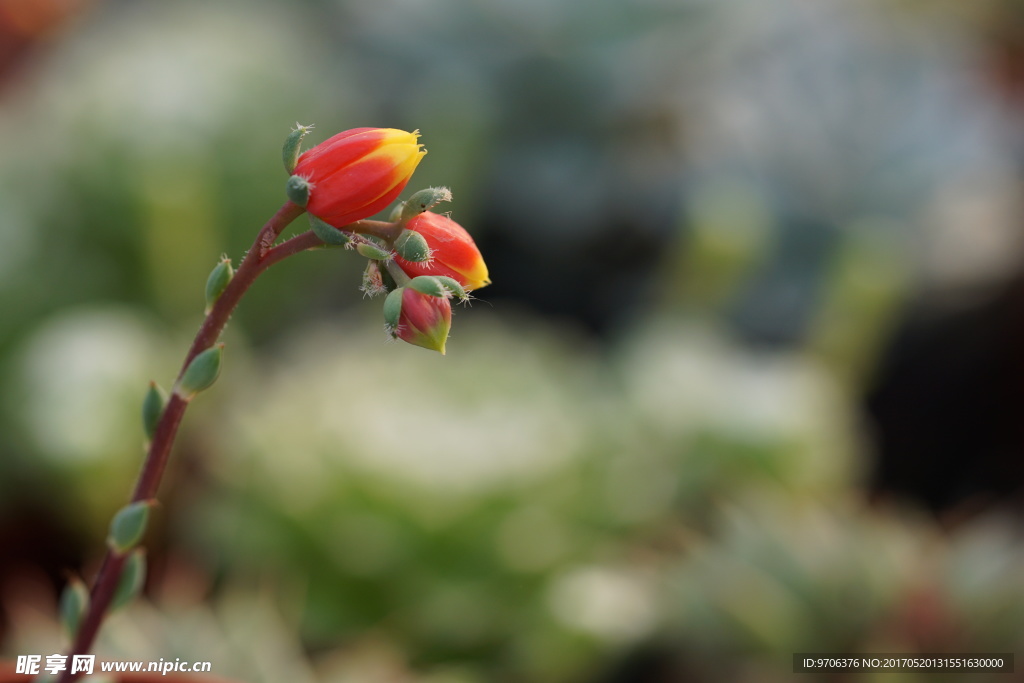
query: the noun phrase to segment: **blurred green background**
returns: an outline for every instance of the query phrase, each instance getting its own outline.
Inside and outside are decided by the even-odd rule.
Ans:
[[[201,318],[204,278],[223,252],[237,260],[284,198],[279,145],[294,122],[316,123],[314,142],[356,125],[420,129],[429,152],[409,187],[451,186],[453,216],[477,238],[495,283],[456,316],[446,358],[385,340],[378,303],[358,296],[359,257],[335,250],[306,253],[267,272],[243,302],[227,332],[226,372],[188,413],[148,539],[151,572],[144,598],[110,618],[97,651],[108,658],[211,660],[215,674],[250,681],[398,683],[790,681],[793,652],[1024,652],[1024,419],[1024,304],[1021,184],[1024,154],[1024,18],[1019,2],[784,0],[383,0],[226,1],[0,0],[0,656],[60,651],[55,603],[69,573],[94,573],[109,517],[125,502],[142,456],[139,406],[150,378],[169,386]],[[1010,680],[1008,675],[859,674],[859,681]]]

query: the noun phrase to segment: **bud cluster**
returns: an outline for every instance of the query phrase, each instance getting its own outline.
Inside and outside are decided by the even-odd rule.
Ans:
[[[286,169],[291,175],[286,184],[286,194],[292,202],[307,209],[313,233],[327,246],[345,246],[369,260],[360,288],[367,296],[387,295],[384,305],[385,329],[391,337],[444,353],[451,322],[451,299],[468,300],[468,292],[490,284],[488,269],[470,234],[450,217],[430,211],[438,204],[452,199],[449,189],[437,186],[416,192],[392,210],[389,223],[364,221],[398,198],[426,151],[417,142],[418,134],[393,129],[359,128],[345,131],[301,154],[298,147],[312,126],[298,126],[287,139],[283,151]]]

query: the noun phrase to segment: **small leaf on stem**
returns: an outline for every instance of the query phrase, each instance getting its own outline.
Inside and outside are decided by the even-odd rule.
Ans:
[[[121,508],[112,519],[107,541],[109,547],[118,554],[123,554],[138,544],[146,530],[150,509],[154,503],[150,501],[138,501]]]
[[[332,246],[345,246],[351,242],[350,238],[340,230],[320,219],[310,214],[309,219],[313,233],[326,244]]]
[[[142,406],[142,418],[145,432],[147,439],[152,439],[167,402],[167,393],[155,382],[151,381]]]
[[[89,601],[88,591],[84,583],[77,577],[72,577],[65,587],[60,599],[59,610],[61,623],[70,640],[74,640]]]
[[[220,371],[224,345],[218,344],[202,352],[193,359],[179,381],[175,391],[182,399],[189,401],[202,391],[210,387],[218,378]]]
[[[125,605],[138,596],[145,582],[146,570],[146,557],[144,549],[140,548],[132,552],[127,558],[111,603],[111,610],[117,609]]]
[[[234,275],[234,271],[232,265],[231,260],[225,257],[219,262],[211,272],[206,283],[205,293],[206,305],[205,314],[208,315],[216,302],[227,287]]]

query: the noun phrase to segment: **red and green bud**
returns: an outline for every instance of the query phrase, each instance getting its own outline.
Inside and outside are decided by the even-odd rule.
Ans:
[[[456,280],[467,290],[474,290],[490,284],[488,269],[479,251],[470,235],[457,223],[446,216],[427,211],[415,216],[406,223],[405,228],[420,234],[425,240],[430,250],[431,260],[424,262],[413,262],[398,256],[394,259],[404,272],[411,277],[425,275],[450,277]]]
[[[304,153],[299,157],[293,173],[308,183],[308,197],[304,205],[309,213],[336,227],[340,227],[376,214],[394,201],[405,187],[414,170],[426,153],[417,142],[418,134],[394,129],[358,128],[340,133]]]
[[[385,300],[385,318],[388,331],[394,337],[415,345],[445,354],[445,347],[451,324],[451,307],[447,296],[433,296],[417,291],[410,286],[394,290]]]

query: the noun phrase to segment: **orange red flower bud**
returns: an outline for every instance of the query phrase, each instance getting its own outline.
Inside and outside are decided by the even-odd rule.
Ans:
[[[405,228],[416,232],[424,237],[431,251],[431,259],[424,262],[412,262],[396,256],[395,261],[408,276],[413,277],[422,275],[445,276],[455,279],[467,290],[477,289],[490,284],[489,272],[480,252],[470,235],[457,223],[446,216],[427,211],[419,214],[406,223]]]
[[[306,208],[309,213],[336,227],[340,227],[376,214],[395,200],[404,188],[421,159],[426,153],[417,142],[418,134],[394,129],[368,128],[357,128],[342,132],[302,154],[293,172],[307,181],[311,187]]]
[[[450,330],[451,320],[451,308],[448,298],[428,295],[407,287],[402,290],[401,310],[394,333],[399,338],[411,344],[438,351],[444,356],[446,341]]]

